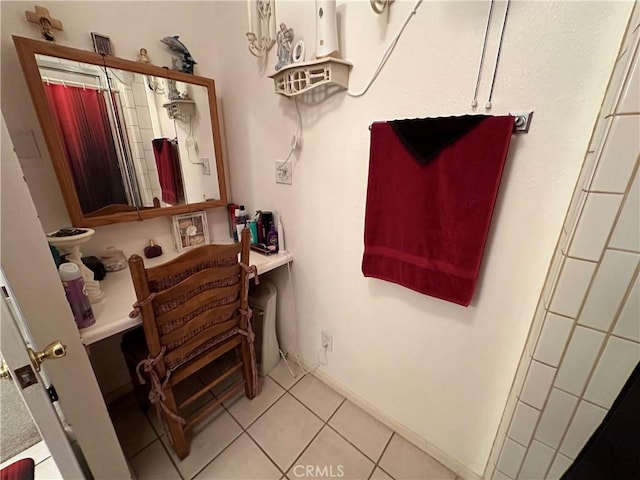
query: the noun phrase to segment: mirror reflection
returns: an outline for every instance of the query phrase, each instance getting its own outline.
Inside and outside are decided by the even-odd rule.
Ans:
[[[175,206],[220,199],[219,185],[217,180],[215,150],[209,107],[208,91],[206,87],[133,72],[38,54],[36,58],[47,99],[51,107],[60,133],[82,212],[87,217],[132,210]]]

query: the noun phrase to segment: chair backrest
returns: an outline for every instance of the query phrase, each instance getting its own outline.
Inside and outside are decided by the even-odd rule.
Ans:
[[[129,264],[143,323],[144,332],[150,356],[156,358],[164,350],[161,361],[156,365],[159,375],[164,375],[166,368],[174,370],[218,343],[237,333],[236,327],[245,328],[240,310],[248,308],[245,292],[248,279],[240,263],[247,265],[249,258],[249,240],[248,231],[242,233],[242,243],[229,245],[207,245],[198,247],[160,266],[145,268],[142,258],[136,254],[130,257]],[[195,366],[192,371],[203,365]]]

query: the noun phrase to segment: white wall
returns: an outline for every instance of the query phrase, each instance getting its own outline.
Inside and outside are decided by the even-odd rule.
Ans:
[[[288,247],[294,254],[293,272],[299,317],[299,349],[308,360],[315,360],[322,328],[334,333],[334,346],[326,373],[476,473],[483,471],[560,227],[631,8],[631,3],[513,2],[511,6],[493,100],[493,114],[532,109],[535,113],[530,134],[514,138],[485,255],[478,290],[471,307],[466,309],[376,280],[363,278],[360,269],[368,159],[368,124],[377,120],[469,113],[489,2],[424,2],[379,78],[366,96],[356,100],[340,94],[313,108],[301,103],[305,142],[298,156],[291,187],[273,184],[274,160],[285,156],[297,123],[293,101],[272,94],[273,84],[264,75],[261,62],[248,55],[244,41],[245,7],[242,1],[218,7],[213,31],[227,40],[218,60],[225,66],[217,79],[226,102],[225,120],[234,196],[252,208],[278,209],[283,215]],[[414,4],[410,2],[394,2],[388,19],[374,15],[367,2],[338,2],[344,57],[354,64],[350,88],[357,92],[365,85],[387,45]],[[308,55],[314,52],[313,2],[277,2],[277,23],[284,22],[306,40]],[[505,3],[496,4],[479,104],[486,102]],[[272,51],[267,70],[271,71],[276,60]]]
[[[378,120],[469,113],[489,2],[424,2],[370,93],[357,100],[339,94],[313,107],[300,101],[305,133],[291,187],[274,184],[274,161],[286,156],[297,122],[293,101],[274,95],[272,82],[265,77],[275,63],[273,50],[266,67],[248,53],[246,43],[246,5],[242,2],[160,4],[126,3],[127,16],[113,2],[44,3],[68,30],[58,35],[61,43],[90,49],[88,30],[110,35],[117,55],[132,59],[143,45],[157,65],[169,56],[157,40],[168,34],[179,33],[197,61],[197,73],[215,78],[225,126],[229,172],[234,201],[256,208],[276,210],[283,214],[288,248],[296,256],[293,266],[300,341],[284,338],[286,345],[315,360],[321,328],[334,332],[334,350],[324,371],[337,381],[450,456],[460,467],[480,474],[484,468],[559,230],[631,7],[631,3],[512,2],[493,99],[493,114],[535,109],[534,123],[528,136],[514,137],[474,302],[466,309],[376,280],[363,278],[360,269],[368,158],[368,124]],[[350,88],[359,92],[414,3],[395,2],[388,17],[375,15],[366,2],[338,2],[344,57],[354,64]],[[34,30],[21,20],[23,5],[2,3],[2,101],[10,133],[38,127],[7,35],[15,32],[35,36]],[[62,205],[47,160],[22,162],[43,222],[56,229],[65,215],[50,205]],[[285,22],[306,40],[309,59],[314,41],[313,2],[277,2],[277,23]],[[166,218],[99,229],[100,236],[134,248],[153,232],[164,235]],[[501,2],[495,9],[479,104],[486,101],[504,6]],[[281,316],[282,332],[293,333],[290,308]],[[209,221],[225,235],[224,215],[218,212],[219,223]],[[12,87],[11,99],[5,94],[8,82]],[[278,274],[280,288],[287,276]]]

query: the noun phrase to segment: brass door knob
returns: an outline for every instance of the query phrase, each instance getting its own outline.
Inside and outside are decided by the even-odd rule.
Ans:
[[[0,379],[7,379],[12,380],[12,377],[10,371],[8,367],[4,361],[0,361]]]
[[[58,340],[48,345],[41,352],[36,352],[32,349],[28,347],[28,352],[34,367],[37,371],[41,371],[41,364],[47,359],[58,359],[66,356],[66,346],[62,342]]]

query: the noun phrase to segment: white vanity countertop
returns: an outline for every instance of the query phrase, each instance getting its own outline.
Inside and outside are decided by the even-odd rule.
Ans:
[[[80,330],[82,341],[86,346],[108,337],[125,331],[141,324],[141,319],[139,315],[133,318],[128,317],[136,300],[130,273],[128,267],[118,272],[108,272],[106,278],[99,282],[106,299],[92,306],[96,321],[94,325]],[[250,264],[256,266],[259,275],[291,262],[294,257],[288,252],[281,252],[277,254],[266,256],[251,250],[250,257]],[[162,264],[178,256],[176,252],[167,252],[161,256],[153,259],[145,259],[145,266],[149,267]]]

